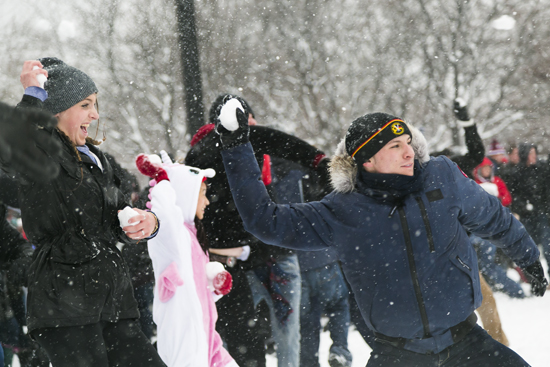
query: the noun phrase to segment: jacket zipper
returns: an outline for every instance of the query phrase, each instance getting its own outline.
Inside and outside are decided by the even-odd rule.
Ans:
[[[459,263],[464,267],[470,271],[471,271],[471,269],[457,254],[456,258]]]
[[[428,338],[431,337],[426,309],[422,294],[420,285],[419,280],[417,274],[413,251],[412,243],[408,229],[408,225],[404,208],[402,206],[398,208],[402,229],[404,236],[406,247],[411,277],[419,310],[423,325],[424,333],[424,338]]]
[[[435,252],[435,247],[431,228],[426,208],[421,198],[422,197],[416,197],[416,200],[419,206],[426,230],[428,240],[429,244],[430,252],[433,253]]]

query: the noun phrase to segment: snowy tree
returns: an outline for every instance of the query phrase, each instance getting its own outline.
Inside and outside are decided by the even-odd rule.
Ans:
[[[195,5],[205,106],[207,110],[217,95],[224,92],[238,93],[250,102],[260,123],[279,128],[305,139],[330,153],[352,120],[366,112],[382,111],[401,116],[425,129],[432,151],[459,144],[461,131],[456,127],[451,102],[457,95],[465,98],[484,138],[496,137],[502,141],[535,141],[546,151],[548,128],[544,121],[549,112],[550,84],[548,80],[549,59],[546,53],[550,30],[547,0],[392,0],[381,2],[353,0],[286,0],[275,2],[264,0],[196,0]],[[191,132],[187,129],[176,23],[176,9],[174,0],[91,0],[87,3],[23,1],[0,4],[0,16],[3,22],[0,61],[0,99],[15,105],[22,94],[18,76],[23,60],[54,55],[90,74],[98,84],[101,119],[108,139],[102,148],[113,153],[125,167],[133,167],[133,159],[138,152],[165,149],[175,154],[187,152]]]

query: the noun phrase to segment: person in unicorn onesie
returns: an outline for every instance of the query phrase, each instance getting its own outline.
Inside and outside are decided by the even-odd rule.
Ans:
[[[215,175],[215,171],[211,169],[202,170],[184,165],[172,163],[166,153],[162,152],[165,164],[162,164],[158,156],[139,155],[135,161],[140,172],[152,178],[150,194],[150,209],[155,211],[162,225],[156,238],[148,242],[148,249],[152,262],[155,275],[155,286],[153,306],[153,319],[157,326],[157,346],[159,354],[168,367],[239,367],[235,361],[223,347],[221,338],[215,329],[217,315],[215,300],[230,291],[232,282],[230,274],[225,271],[221,263],[209,261],[207,240],[203,232],[201,221],[205,207],[210,203],[206,197],[207,187],[205,181]]]

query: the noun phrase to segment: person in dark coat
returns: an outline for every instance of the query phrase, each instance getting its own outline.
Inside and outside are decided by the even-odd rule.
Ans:
[[[20,331],[22,336],[22,319],[16,317],[21,315],[14,311],[12,305],[16,300],[11,299],[8,290],[8,284],[16,288],[26,285],[26,275],[33,251],[32,245],[25,240],[16,229],[11,226],[6,219],[7,208],[0,198],[0,314],[0,342],[9,344],[14,341],[19,346]],[[0,360],[3,366],[4,357],[2,347],[0,344]]]
[[[9,280],[18,284],[26,286],[26,268],[30,263],[31,257],[34,251],[32,245],[22,237],[20,233],[7,222],[6,218],[7,208],[0,199],[0,266],[5,270],[13,268],[9,273],[14,277]]]
[[[537,244],[541,245],[545,257],[548,263],[550,263],[550,226],[549,221],[550,189],[548,185],[550,178],[550,170],[547,163],[543,162],[538,159],[537,148],[534,144],[527,143],[523,143],[518,146],[519,163],[508,173],[506,182],[513,198],[512,207],[512,211],[517,214],[522,222]]]
[[[36,248],[28,275],[27,322],[29,333],[46,351],[54,367],[75,366],[133,366],[137,365],[164,366],[159,356],[141,331],[137,322],[139,316],[127,267],[117,247],[118,242],[128,243],[150,237],[158,231],[158,222],[154,214],[136,209],[137,215],[131,219],[129,225],[121,228],[117,215],[127,204],[115,181],[112,168],[103,154],[88,138],[88,125],[99,118],[96,108],[97,89],[93,81],[86,74],[56,58],[46,58],[24,62],[21,80],[26,92],[17,108],[24,109],[43,109],[58,119],[57,127],[39,126],[39,133],[61,145],[61,154],[52,153],[46,145],[38,144],[39,150],[59,167],[59,174],[51,181],[45,182],[23,172],[19,174],[19,202],[26,235]],[[43,89],[37,79],[39,74],[49,77]]]
[[[206,209],[203,223],[213,252],[221,249],[225,250],[249,246],[250,254],[246,261],[233,257],[210,258],[225,263],[233,278],[233,290],[217,302],[218,318],[216,328],[228,346],[228,350],[240,366],[250,365],[265,366],[265,355],[264,338],[256,319],[254,299],[246,272],[253,270],[265,270],[265,264],[273,258],[277,259],[292,254],[291,250],[267,246],[245,231],[231,195],[220,154],[221,144],[218,136],[214,130],[223,103],[228,99],[237,98],[244,108],[249,119],[253,119],[254,114],[246,101],[240,97],[227,94],[219,96],[210,109],[210,123],[204,126],[196,133],[191,142],[192,147],[185,159],[185,164],[200,168],[213,168],[217,175],[209,181],[209,198],[210,204]],[[257,160],[267,169],[268,165],[263,163],[265,155],[294,162],[301,166],[319,170],[327,168],[322,162],[325,156],[323,152],[297,138],[271,128],[256,125],[252,122],[250,138],[255,143]],[[285,316],[291,311],[295,316],[299,315],[299,310],[291,310],[282,298],[278,298],[277,306],[279,314]],[[294,352],[298,354],[299,332],[294,343]],[[264,172],[264,181],[267,182],[267,176]],[[300,290],[299,278],[296,283]],[[275,265],[270,268],[280,269]],[[296,260],[296,271],[299,276]],[[230,263],[223,258],[230,259]]]
[[[24,312],[14,312],[14,304],[16,300],[10,298],[9,290],[26,285],[26,279],[27,269],[30,263],[33,251],[32,245],[26,241],[16,229],[5,219],[8,211],[7,204],[17,206],[17,186],[15,181],[4,172],[0,171],[0,342],[5,344],[4,345],[12,343],[19,345],[20,333],[22,334],[22,327],[24,324]],[[3,349],[0,344],[0,366],[4,365],[4,358]],[[9,361],[12,356],[8,354],[6,357]]]
[[[27,287],[27,272],[32,259],[33,247],[22,235],[19,228],[15,228],[7,219],[7,206],[1,202],[7,201],[13,204],[17,200],[5,197],[4,193],[10,193],[10,187],[14,182],[0,180],[0,218],[2,218],[0,229],[0,339],[5,347],[9,346],[16,353],[11,353],[6,356],[6,362],[10,363],[13,358],[13,354],[17,354],[21,367],[47,367],[50,363],[44,351],[39,347],[37,343],[32,341],[26,333],[25,308],[26,299],[23,287]]]
[[[246,229],[265,243],[305,250],[335,249],[367,325],[374,331],[376,337],[368,366],[424,366],[428,365],[495,366],[529,366],[526,362],[512,350],[497,342],[476,324],[475,310],[482,302],[476,254],[468,238],[468,231],[485,238],[489,238],[531,276],[533,293],[542,297],[548,283],[544,275],[537,247],[524,228],[499,201],[462,173],[447,157],[428,157],[426,141],[418,130],[401,119],[384,113],[367,114],[353,121],[331,161],[331,172],[334,191],[320,201],[302,204],[277,205],[271,201],[264,187],[258,180],[260,172],[254,157],[245,116],[239,109],[235,109],[238,125],[237,129],[227,130],[224,118],[217,127],[223,147],[222,155],[233,197]]]

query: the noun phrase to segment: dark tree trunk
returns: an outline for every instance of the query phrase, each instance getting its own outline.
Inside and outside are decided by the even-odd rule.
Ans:
[[[199,62],[199,54],[195,21],[194,0],[175,0],[176,4],[177,25],[184,80],[186,110],[187,114],[187,132],[192,135],[204,124],[204,108],[203,104],[201,76]]]

